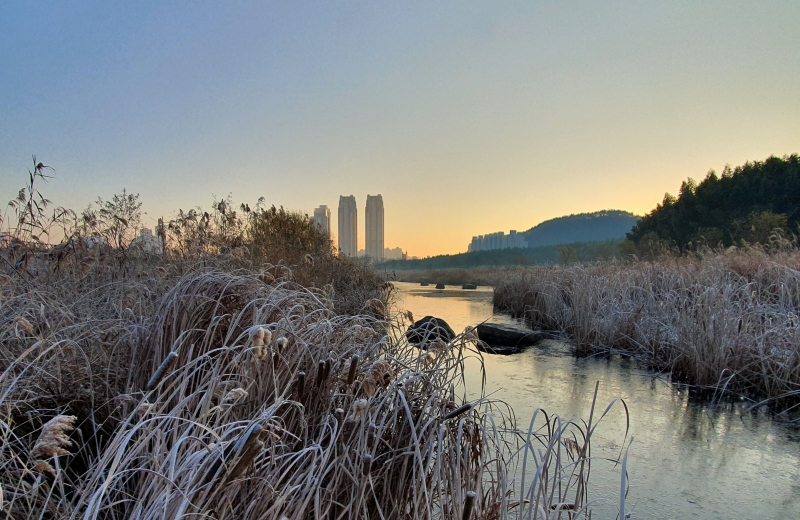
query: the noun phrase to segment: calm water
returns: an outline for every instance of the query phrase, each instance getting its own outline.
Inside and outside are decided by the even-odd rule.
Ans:
[[[552,340],[523,353],[511,356],[485,355],[487,393],[510,404],[516,414],[519,428],[527,428],[531,416],[538,407],[567,419],[588,418],[595,382],[600,380],[599,405],[602,409],[615,398],[623,398],[628,403],[633,440],[628,459],[630,490],[626,507],[632,518],[653,519],[735,519],[800,518],[800,430],[774,421],[765,412],[748,413],[744,404],[725,404],[715,406],[690,398],[687,391],[640,367],[632,360],[615,357],[575,359],[566,345]],[[409,283],[395,283],[401,295],[400,308],[412,310],[416,320],[428,314],[445,319],[456,332],[483,321],[512,322],[510,318],[492,313],[492,290],[484,287],[472,292],[450,287],[442,291]],[[618,467],[600,463],[593,465],[590,480],[590,498],[610,498],[594,507],[594,518],[616,518],[620,476]],[[592,447],[594,456],[617,458],[624,438],[625,419],[622,407],[615,407],[598,429]],[[478,364],[467,364],[467,385],[479,390]]]

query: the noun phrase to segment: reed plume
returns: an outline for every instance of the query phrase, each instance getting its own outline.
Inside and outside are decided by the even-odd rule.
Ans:
[[[17,328],[22,330],[26,334],[30,336],[34,334],[34,330],[31,324],[25,317],[21,316],[14,317],[14,320]]]

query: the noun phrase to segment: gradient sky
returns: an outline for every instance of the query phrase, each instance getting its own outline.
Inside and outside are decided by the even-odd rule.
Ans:
[[[123,189],[139,193],[149,216],[170,215],[179,208],[209,207],[214,195],[252,203],[261,195],[270,203],[308,212],[321,203],[329,205],[335,218],[339,194],[355,195],[359,205],[359,243],[363,247],[363,212],[367,193],[384,195],[386,247],[400,246],[417,256],[462,252],[473,235],[528,228],[544,220],[566,214],[611,208],[646,213],[690,176],[701,180],[708,170],[800,151],[800,1],[778,2],[321,2],[127,2],[0,2],[0,201],[10,200],[24,182],[32,153],[58,172],[44,191],[56,204],[78,209]]]

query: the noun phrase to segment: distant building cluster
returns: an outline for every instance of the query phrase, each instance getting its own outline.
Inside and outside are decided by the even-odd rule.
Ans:
[[[385,247],[383,251],[383,260],[404,260],[408,259],[407,254],[399,247],[391,249]],[[357,256],[359,257],[363,257],[367,256],[365,249],[359,249]]]
[[[468,246],[468,252],[485,251],[490,250],[516,248],[527,248],[528,244],[523,233],[519,233],[515,230],[511,230],[508,235],[501,231],[484,235],[474,236],[471,242]]]
[[[152,254],[159,254],[164,252],[164,247],[162,241],[158,238],[159,230],[159,225],[155,229],[155,234],[148,228],[142,228],[140,231],[140,235],[132,240],[129,247],[134,250],[138,250],[145,253]],[[101,239],[106,243],[105,239]]]

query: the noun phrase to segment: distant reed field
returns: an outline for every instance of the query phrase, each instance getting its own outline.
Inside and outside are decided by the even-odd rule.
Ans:
[[[494,307],[528,320],[532,327],[559,332],[572,340],[580,353],[619,351],[636,354],[657,369],[671,372],[676,379],[718,390],[736,390],[761,403],[792,407],[800,400],[800,255],[795,251],[768,254],[755,249],[731,251],[702,258],[666,258],[659,261],[601,265],[536,267],[506,272],[495,284]]]

